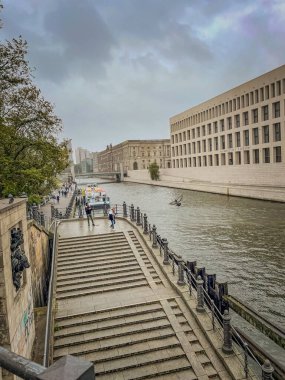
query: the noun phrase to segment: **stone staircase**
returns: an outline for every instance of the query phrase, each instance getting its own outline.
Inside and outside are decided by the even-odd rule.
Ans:
[[[69,354],[95,363],[96,379],[120,380],[135,379],[195,380],[227,380],[231,379],[208,342],[200,331],[193,317],[179,296],[170,288],[166,289],[167,280],[163,276],[146,247],[135,231],[125,231],[106,234],[59,239],[58,248],[56,297],[59,309],[65,312],[56,314],[55,321],[53,355],[54,360]],[[88,303],[103,297],[107,300],[113,295],[120,301],[116,306],[99,307],[95,306],[87,311],[81,310],[72,311],[72,305],[79,303],[84,304],[84,299]],[[136,302],[128,299],[128,295],[134,292],[145,295]],[[157,299],[153,296],[157,290]],[[66,313],[65,307],[70,308]]]

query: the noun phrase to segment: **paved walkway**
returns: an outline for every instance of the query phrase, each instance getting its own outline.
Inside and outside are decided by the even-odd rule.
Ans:
[[[108,219],[95,218],[95,226],[89,227],[86,219],[65,221],[60,224],[59,231],[56,292],[56,307],[53,356],[55,360],[67,354],[72,354],[95,363],[96,378],[124,380],[129,379],[183,379],[216,380],[241,379],[246,378],[236,355],[225,355],[222,351],[222,338],[218,329],[212,330],[211,321],[206,313],[200,314],[196,313],[196,298],[190,297],[187,285],[178,287],[169,267],[161,265],[162,259],[158,249],[152,249],[148,241],[131,222],[118,217],[114,230],[110,228]]]

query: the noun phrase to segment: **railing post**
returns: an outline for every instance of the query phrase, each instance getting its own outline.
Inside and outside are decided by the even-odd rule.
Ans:
[[[148,234],[148,227],[147,216],[145,212],[143,217],[144,219],[144,227],[143,234]]]
[[[134,206],[135,205],[131,204],[131,210],[130,214],[132,215],[130,215],[131,219],[130,217],[131,221],[133,221],[135,220],[134,211]]]
[[[264,364],[262,366],[262,380],[271,380],[273,379],[272,375],[274,371],[273,367],[272,367],[270,362],[269,360],[265,360]]]
[[[162,239],[163,242],[164,256],[163,264],[165,265],[169,265],[170,264],[169,260],[168,247],[168,243],[167,239]]]
[[[183,286],[185,284],[184,275],[184,270],[183,261],[181,257],[179,257],[178,260],[178,279],[177,283],[179,286]]]
[[[137,207],[137,211],[136,215],[137,219],[136,221],[136,225],[139,225],[137,226],[141,225],[140,214],[140,209],[141,208]]]
[[[54,218],[55,214],[55,210],[54,205],[51,204],[51,217]]]
[[[156,227],[154,224],[152,230],[153,237],[152,248],[157,248],[157,238]]]
[[[197,302],[196,311],[200,313],[205,312],[204,301],[204,297],[203,286],[204,282],[201,277],[202,276],[198,276],[198,278],[196,282],[197,286]]]
[[[223,345],[222,350],[224,353],[229,354],[233,352],[232,343],[232,339],[231,322],[231,318],[228,310],[225,310],[223,317],[223,327],[224,337],[224,341]]]

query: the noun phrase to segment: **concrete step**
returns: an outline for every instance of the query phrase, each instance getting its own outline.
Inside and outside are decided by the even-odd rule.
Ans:
[[[68,354],[76,356],[80,356],[88,354],[96,354],[96,358],[102,357],[104,360],[104,357],[110,357],[109,354],[113,351],[112,355],[114,358],[119,351],[121,354],[130,352],[136,353],[143,348],[150,347],[164,347],[176,344],[176,345],[180,345],[180,344],[174,332],[169,334],[161,335],[159,330],[151,332],[153,333],[146,337],[142,337],[139,339],[132,340],[128,337],[117,338],[106,340],[102,346],[99,341],[82,344],[70,347],[67,347],[55,350],[53,358],[59,359],[59,358]]]
[[[89,289],[94,287],[98,288],[107,286],[116,285],[127,283],[146,278],[140,268],[138,268],[137,272],[132,274],[117,276],[119,277],[106,276],[100,279],[94,277],[92,281],[78,282],[74,282],[71,285],[67,284],[63,284],[59,287],[58,285],[56,291],[57,294],[71,291],[78,290]]]
[[[85,253],[96,252],[101,253],[105,251],[110,252],[114,249],[130,248],[130,245],[125,241],[120,242],[116,241],[117,242],[112,242],[112,244],[108,244],[84,246],[78,246],[74,245],[72,249],[70,248],[66,250],[60,249],[59,248],[58,254],[61,259],[65,259],[66,260],[71,257],[78,256]]]
[[[129,253],[131,254],[124,254],[123,257],[116,257],[112,259],[108,259],[104,260],[102,259],[90,258],[89,262],[81,262],[80,265],[75,263],[71,263],[70,265],[63,264],[59,264],[58,267],[58,271],[65,271],[68,269],[80,268],[89,267],[92,265],[98,265],[99,262],[100,265],[108,264],[110,268],[112,265],[116,265],[125,262],[130,262],[131,259],[135,259],[133,253]]]
[[[85,332],[83,336],[78,329],[77,333],[70,336],[64,336],[56,335],[55,338],[54,348],[59,348],[77,345],[95,341],[101,341],[115,338],[116,337],[120,338],[126,336],[130,336],[133,340],[133,337],[144,336],[150,332],[159,330],[163,333],[167,332],[168,333],[173,333],[173,330],[167,318],[163,318],[158,320],[154,322],[150,321],[148,322],[144,322],[143,325],[139,323],[133,323],[130,330],[130,325],[127,324],[118,328],[109,326],[100,330],[95,329],[94,331],[89,332]],[[60,330],[55,332],[56,333],[60,333]]]
[[[59,268],[65,266],[63,267],[68,267],[73,264],[76,263],[83,263],[92,261],[93,262],[104,262],[108,261],[109,262],[117,260],[117,261],[123,258],[129,257],[133,257],[134,255],[130,250],[121,252],[117,251],[113,253],[111,256],[107,255],[102,256],[97,258],[96,254],[88,255],[81,257],[80,257],[75,260],[73,260],[59,261],[57,265]]]
[[[140,313],[129,315],[125,314],[125,315],[115,318],[106,318],[90,320],[87,322],[70,326],[60,327],[58,331],[53,335],[56,337],[70,336],[78,333],[82,334],[93,331],[110,328],[119,328],[122,326],[131,325],[135,325],[139,323],[143,323],[147,322],[156,321],[160,319],[167,319],[163,310],[159,310],[157,311],[153,311],[150,313]]]
[[[56,295],[56,299],[66,299],[71,298],[82,297],[94,294],[102,293],[107,292],[117,291],[139,287],[148,286],[148,282],[144,279],[142,279],[130,284],[130,281],[127,282],[127,284],[116,286],[105,287],[100,289],[92,289],[83,291],[77,290],[79,291],[70,292],[66,292],[62,294]]]
[[[110,374],[119,372],[123,374],[124,378],[148,378],[145,376],[159,376],[159,372],[161,372],[161,377],[164,373],[175,372],[179,372],[180,367],[190,369],[192,368],[183,351],[178,348],[176,354],[174,349],[164,350],[160,350],[154,353],[136,355],[132,357],[127,357],[120,359],[107,361],[100,363],[95,362],[96,373],[99,377],[104,374]],[[131,377],[128,377],[128,373]]]
[[[83,273],[88,273],[88,271],[99,270],[97,271],[104,270],[109,270],[110,272],[110,267],[109,263],[104,263],[104,265],[101,264],[99,268],[97,262],[94,263],[84,264],[67,269],[63,268],[57,270],[58,276],[59,278],[63,275],[69,275]],[[130,266],[138,266],[138,263],[135,257],[130,258],[132,259],[126,260],[121,261],[123,262],[116,263],[116,267],[114,267],[118,269],[122,268],[126,268]]]
[[[116,239],[120,237],[125,237],[125,234],[122,232],[115,232],[111,234],[110,233],[104,234],[98,234],[82,236],[63,238],[60,237],[58,242],[59,246],[60,246],[67,243],[73,244],[77,242],[79,243],[83,243],[87,241],[91,241],[104,240],[104,239],[108,240],[112,239]]]
[[[102,273],[99,271],[95,273],[87,275],[83,275],[76,277],[77,276],[73,276],[63,279],[57,279],[57,288],[61,288],[63,286],[77,284],[81,284],[88,283],[92,280],[97,279],[95,280],[100,280],[114,278],[122,278],[133,274],[134,273],[141,273],[141,269],[136,266],[136,267],[131,268],[127,268],[127,270],[119,271],[109,270],[108,272]]]

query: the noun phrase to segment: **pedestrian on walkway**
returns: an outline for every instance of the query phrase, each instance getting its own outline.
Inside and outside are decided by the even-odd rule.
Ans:
[[[92,215],[92,208],[89,203],[86,203],[85,210],[87,216],[88,226],[90,225],[90,221],[91,221],[93,226],[95,226]]]
[[[114,229],[115,220],[115,216],[112,209],[110,208],[109,207],[108,214],[108,219],[109,219],[111,224],[110,227]]]
[[[56,196],[57,202],[58,204],[59,202],[60,196],[58,195]]]

